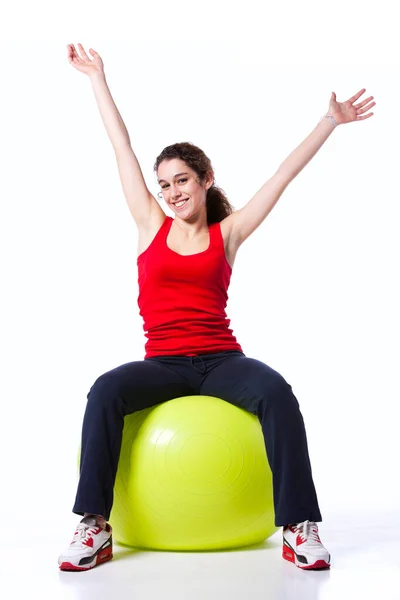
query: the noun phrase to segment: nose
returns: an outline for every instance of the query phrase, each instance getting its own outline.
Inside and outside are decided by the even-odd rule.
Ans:
[[[177,186],[176,186],[173,184],[171,184],[170,190],[171,198],[175,200],[177,198],[181,195],[181,193]]]

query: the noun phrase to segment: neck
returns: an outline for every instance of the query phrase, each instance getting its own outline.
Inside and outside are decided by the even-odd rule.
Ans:
[[[188,219],[183,219],[178,216],[175,216],[174,221],[174,225],[178,228],[183,232],[185,236],[189,237],[193,237],[199,235],[208,234],[209,227],[207,221],[207,215],[205,211],[200,214],[194,215]]]

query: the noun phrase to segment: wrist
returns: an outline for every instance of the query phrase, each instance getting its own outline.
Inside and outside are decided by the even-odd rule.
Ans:
[[[320,123],[323,120],[327,120],[336,128],[339,124],[334,116],[328,112],[320,119]]]
[[[88,76],[91,81],[101,80],[105,80],[105,73],[103,72],[96,72]]]

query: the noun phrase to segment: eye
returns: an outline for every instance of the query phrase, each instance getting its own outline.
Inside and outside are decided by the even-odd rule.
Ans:
[[[188,178],[179,178],[177,181],[178,184],[185,183],[188,181]],[[162,186],[161,184],[161,189],[167,189],[169,186],[169,184],[163,184]]]

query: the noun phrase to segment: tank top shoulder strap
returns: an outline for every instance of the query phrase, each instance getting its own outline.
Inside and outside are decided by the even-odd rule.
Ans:
[[[166,239],[170,228],[172,224],[172,218],[166,215],[164,220],[152,240],[148,246],[138,257],[139,262],[147,255],[157,249],[158,249],[166,243]]]
[[[221,230],[220,222],[210,224],[209,228],[210,240],[210,246],[216,250],[225,252],[224,247],[224,242]]]
[[[150,245],[150,246],[154,247],[155,246],[164,245],[170,229],[171,228],[173,219],[169,216],[166,216],[161,226],[154,237]]]

